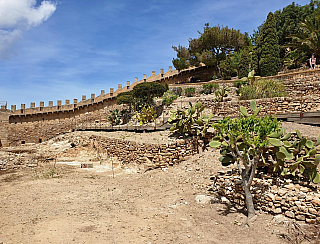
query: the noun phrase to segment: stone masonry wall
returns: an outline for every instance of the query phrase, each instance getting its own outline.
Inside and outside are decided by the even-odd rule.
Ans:
[[[251,189],[254,203],[256,209],[273,214],[282,214],[289,218],[307,222],[308,223],[320,223],[320,193],[319,188],[308,185],[307,182],[294,182],[291,180],[282,180],[278,177],[274,177],[263,174],[258,174],[256,179],[254,178]],[[241,184],[235,183],[241,179],[237,173],[236,175],[237,170],[229,170],[225,172],[221,171],[215,176],[211,176],[212,184],[208,187],[208,191],[212,194],[217,194],[226,198],[225,199],[221,198],[222,202],[235,204],[239,206],[245,206],[245,195]]]
[[[75,129],[85,123],[90,122],[94,123],[96,122],[103,123],[107,123],[107,117],[109,113],[109,109],[108,108],[92,112],[88,112],[85,114],[81,114],[75,117],[67,118],[63,119],[47,120],[23,123],[14,123],[8,124],[8,140],[10,145],[13,146],[21,145],[22,142],[29,143],[38,143],[42,141],[45,141],[59,134],[69,132]]]
[[[93,135],[85,142],[90,144],[89,140],[94,144],[99,145],[100,149],[105,152],[112,157],[116,157],[124,164],[128,164],[134,162],[140,164],[147,164],[146,167],[157,168],[162,168],[167,167],[176,163],[179,163],[184,160],[186,156],[192,155],[199,152],[199,145],[197,140],[190,139],[182,140],[178,140],[174,143],[164,144],[152,144],[132,141],[126,140]]]

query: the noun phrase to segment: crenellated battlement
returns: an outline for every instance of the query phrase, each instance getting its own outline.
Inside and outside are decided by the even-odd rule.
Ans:
[[[156,71],[152,71],[152,75],[148,78],[146,74],[143,74],[143,77],[140,81],[136,76],[134,83],[130,84],[130,81],[127,81],[125,86],[118,84],[118,88],[114,91],[114,88],[110,88],[110,92],[105,94],[105,90],[101,90],[101,94],[97,96],[92,93],[89,99],[87,99],[86,95],[82,95],[82,99],[78,103],[78,99],[73,99],[73,103],[71,105],[70,100],[65,100],[64,105],[61,100],[57,100],[56,104],[55,106],[53,101],[49,101],[47,107],[43,101],[40,101],[38,108],[35,102],[31,102],[29,109],[25,104],[21,104],[19,110],[16,105],[11,105],[11,109],[12,115],[22,115],[39,114],[52,113],[64,111],[65,112],[96,103],[102,102],[105,100],[111,100],[117,96],[120,93],[132,90],[135,85],[145,82],[154,82],[154,81],[163,83],[167,82],[170,78],[175,76],[179,74],[178,70],[173,70],[171,65],[168,70],[165,74],[164,69],[160,69],[160,73],[156,75]],[[1,109],[4,110],[6,109],[6,105],[1,105]],[[187,70],[198,69],[196,68],[191,68]]]

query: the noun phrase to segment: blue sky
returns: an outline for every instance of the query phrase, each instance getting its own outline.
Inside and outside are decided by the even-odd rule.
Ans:
[[[143,74],[150,76],[153,69],[157,75],[162,67],[167,71],[175,54],[171,45],[188,45],[188,39],[198,37],[197,30],[202,31],[206,22],[213,26],[218,24],[246,32],[250,34],[266,19],[268,12],[278,10],[292,3],[292,1],[282,0],[257,1],[251,0],[211,0],[185,1],[151,0],[132,1],[126,0],[64,0],[54,1],[32,0],[0,0],[0,101],[7,101],[9,106],[16,103],[18,109],[23,102],[29,107],[31,102],[35,102],[38,107],[40,101],[45,101],[45,107],[51,99],[56,104],[57,100],[80,99],[82,94],[89,97],[92,92],[99,96],[101,90],[108,92],[111,87],[117,88],[118,84],[125,84],[127,80],[133,82],[135,77],[142,79]],[[307,4],[311,1],[302,0],[295,2],[301,5]]]

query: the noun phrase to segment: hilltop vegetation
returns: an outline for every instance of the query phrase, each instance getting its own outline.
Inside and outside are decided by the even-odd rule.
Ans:
[[[311,0],[310,3],[303,6],[293,3],[285,7],[281,10],[269,13],[265,21],[250,35],[235,29],[218,25],[211,27],[206,23],[203,32],[198,31],[200,37],[196,38],[190,38],[188,47],[180,46],[173,46],[174,51],[176,51],[177,56],[172,62],[175,68],[180,71],[191,66],[198,66],[202,63],[208,66],[214,66],[216,76],[228,79],[232,76],[246,77],[249,71],[254,69],[256,75],[264,76],[275,75],[279,70],[296,68],[307,64],[307,59],[310,58],[312,53],[315,53],[316,58],[320,58],[320,45],[319,38],[320,27],[319,16],[320,12],[319,8],[320,2],[317,0]]]

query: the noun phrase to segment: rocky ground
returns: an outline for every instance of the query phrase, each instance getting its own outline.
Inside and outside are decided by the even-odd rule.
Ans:
[[[85,150],[72,148],[72,142],[81,136],[80,131],[60,136],[40,145],[27,145],[23,147],[8,148],[0,151],[1,168],[0,175],[0,243],[6,244],[11,243],[262,243],[285,243],[278,234],[287,233],[283,216],[275,217],[259,212],[256,221],[251,224],[250,228],[244,228],[240,225],[246,221],[245,210],[228,204],[201,202],[199,195],[206,195],[211,176],[223,169],[218,160],[217,152],[210,149],[199,155],[190,156],[186,161],[169,168],[144,171],[134,163],[123,167],[116,159],[104,158],[98,162],[95,153]],[[152,134],[147,133],[134,135],[125,132],[110,135],[121,138],[126,137],[138,140],[159,143],[172,140],[166,133]],[[319,128],[289,123],[283,123],[287,130],[295,130],[297,126],[305,136],[312,136],[320,132]],[[80,168],[80,162],[93,162],[94,168]],[[70,152],[68,160],[64,156]]]

